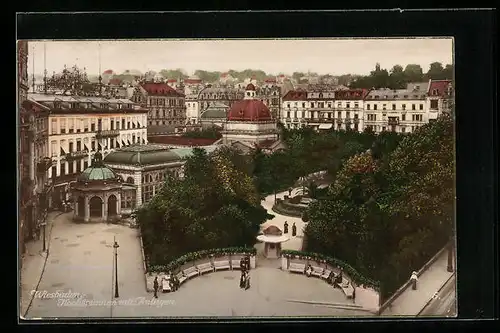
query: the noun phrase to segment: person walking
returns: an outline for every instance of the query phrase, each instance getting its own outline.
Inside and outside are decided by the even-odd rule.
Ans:
[[[250,256],[246,256],[245,261],[246,271],[248,272],[250,269]]]
[[[412,290],[416,290],[417,288],[417,286],[418,276],[416,271],[413,271],[411,276],[410,280],[412,283]]]
[[[356,293],[356,289],[353,284],[353,290],[352,297],[353,303],[355,303]]]
[[[240,288],[244,288],[245,286],[246,277],[245,276],[246,274],[244,270],[242,270],[240,280]]]
[[[289,226],[287,222],[288,221],[285,221],[284,226],[284,234],[288,234],[288,226]]]
[[[158,298],[158,295],[157,295],[159,287],[158,279],[157,275],[154,280],[153,286],[154,292],[154,298]]]
[[[245,276],[245,290],[248,290],[250,287],[250,275],[247,273]]]
[[[292,236],[296,236],[297,232],[297,228],[295,222],[294,222],[292,226]]]

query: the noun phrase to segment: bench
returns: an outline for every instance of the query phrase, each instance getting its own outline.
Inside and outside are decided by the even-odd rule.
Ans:
[[[176,276],[179,282],[179,286],[180,285],[187,280],[187,278],[182,271],[178,273],[177,272]]]
[[[170,276],[164,276],[166,277],[162,278],[162,292],[166,293],[167,292],[171,292],[172,290],[170,283]]]
[[[239,260],[233,259],[235,260],[231,260],[231,266],[233,270],[236,269],[240,269],[240,260]]]
[[[202,264],[198,265],[197,265],[200,275],[204,273],[214,271],[214,267],[210,262]]]
[[[200,274],[199,270],[195,267],[193,266],[188,268],[183,271],[184,275],[187,279],[189,279]]]
[[[219,270],[230,269],[230,264],[228,260],[223,260],[221,261],[215,261],[214,263],[214,267],[215,271]]]
[[[324,268],[323,268],[316,266],[312,266],[312,272],[311,274],[312,276],[321,277],[324,271]]]
[[[347,298],[352,298],[354,290],[354,289],[350,283],[347,279],[343,277],[342,279],[342,283],[337,283],[336,285],[343,291]]]
[[[290,263],[289,267],[289,271],[292,272],[300,273],[304,273],[305,269],[305,264],[291,263]]]
[[[327,280],[329,277],[332,271],[328,269],[325,269],[323,273],[320,277],[323,279]]]

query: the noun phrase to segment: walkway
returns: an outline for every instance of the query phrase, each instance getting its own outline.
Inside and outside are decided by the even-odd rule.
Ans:
[[[260,226],[262,230],[266,228],[271,225],[275,225],[283,231],[285,221],[288,221],[289,231],[288,235],[290,238],[290,240],[282,244],[282,249],[295,250],[302,250],[303,237],[304,233],[303,230],[306,225],[301,218],[287,216],[276,213],[272,209],[274,202],[274,194],[266,196],[262,201],[261,204],[269,213],[275,216],[273,219],[267,221]],[[297,229],[297,237],[292,237],[291,232],[292,226],[295,222]],[[285,192],[278,193],[276,197],[280,199],[284,199],[284,195],[288,195],[288,191],[283,191]],[[264,245],[260,244],[256,245],[258,251],[262,251]]]
[[[448,253],[447,251],[443,251],[439,258],[425,271],[419,277],[417,286],[417,290],[412,290],[411,286],[406,289],[399,297],[395,299],[391,305],[381,313],[381,316],[417,316],[419,313],[433,297],[435,293],[439,291],[454,273],[447,271]]]
[[[118,277],[121,297],[146,297],[144,276],[138,231],[125,226],[101,223],[89,224],[76,224],[71,221],[72,213],[68,213],[52,220],[52,234],[48,235],[49,249],[49,256],[37,291],[51,293],[65,293],[70,292],[85,295],[85,300],[111,301],[113,283],[113,250],[112,245],[115,236],[120,246],[118,250]],[[52,296],[43,298],[35,297],[31,305],[27,311],[26,318],[61,317],[110,317],[112,308],[108,307],[96,306],[61,306],[58,302],[60,298]],[[23,266],[22,283],[23,296],[35,289],[33,281],[39,279],[41,273],[29,268],[35,266],[32,264]],[[26,299],[22,307],[26,308]]]

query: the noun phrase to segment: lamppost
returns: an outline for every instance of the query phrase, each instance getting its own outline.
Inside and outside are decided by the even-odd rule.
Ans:
[[[114,242],[113,249],[114,247],[115,265],[115,291],[114,297],[117,298],[119,297],[118,283],[118,279],[117,260],[117,250],[119,246],[116,240],[116,238],[114,238]]]

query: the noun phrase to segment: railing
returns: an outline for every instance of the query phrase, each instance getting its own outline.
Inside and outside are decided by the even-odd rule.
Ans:
[[[333,118],[303,118],[307,121],[310,122],[314,122],[329,123],[333,123],[335,119]]]
[[[119,135],[120,134],[119,130],[98,130],[96,134],[96,138],[113,137],[115,137]]]

